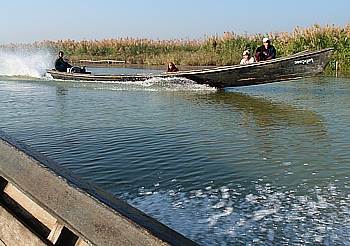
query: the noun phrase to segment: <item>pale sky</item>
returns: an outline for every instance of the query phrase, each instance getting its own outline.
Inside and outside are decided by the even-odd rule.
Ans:
[[[322,28],[327,24],[343,27],[350,22],[350,0],[335,0],[331,1],[321,0],[267,0],[263,1],[251,0],[173,0],[169,1],[151,0],[75,0],[71,1],[63,0],[11,0],[1,2],[0,29],[0,44],[40,42],[46,40],[54,41],[71,39],[76,41],[87,40],[95,40],[130,37],[134,38],[161,39],[183,38],[196,39],[217,34],[221,37],[225,31],[234,32],[238,34],[255,34],[259,33],[264,34],[275,31],[282,32],[290,32],[297,26],[305,28],[310,27],[317,22]]]

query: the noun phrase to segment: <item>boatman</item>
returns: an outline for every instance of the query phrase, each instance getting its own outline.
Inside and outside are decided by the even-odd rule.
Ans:
[[[270,42],[269,38],[263,38],[263,45],[257,48],[255,57],[256,61],[264,61],[272,59],[276,57],[276,50],[274,46],[270,44]]]
[[[55,69],[58,71],[63,72],[67,72],[67,68],[71,68],[73,66],[71,65],[63,59],[64,54],[63,51],[59,51],[58,53],[58,57],[55,61]]]

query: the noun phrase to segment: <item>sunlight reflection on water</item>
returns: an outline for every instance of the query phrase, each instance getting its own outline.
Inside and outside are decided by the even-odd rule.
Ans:
[[[144,84],[80,82],[1,77],[0,86],[1,129],[19,139],[90,181],[121,198],[167,225],[202,245],[259,244],[273,245],[280,244],[303,244],[347,245],[349,240],[349,167],[348,131],[350,106],[349,79],[318,78],[241,88],[231,88],[221,91],[196,85],[184,80],[148,81]]]

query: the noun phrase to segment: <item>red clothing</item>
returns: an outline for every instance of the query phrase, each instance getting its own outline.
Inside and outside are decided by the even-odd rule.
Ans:
[[[175,72],[179,71],[177,67],[175,66],[173,62],[170,62],[168,65],[167,70],[166,68],[166,72]]]
[[[179,71],[178,68],[174,67],[171,68],[166,70],[166,72],[175,72]]]

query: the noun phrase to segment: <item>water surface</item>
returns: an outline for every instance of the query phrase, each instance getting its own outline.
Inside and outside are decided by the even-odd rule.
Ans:
[[[1,114],[0,129],[22,141],[88,180],[126,201],[201,245],[279,245],[286,244],[349,245],[350,222],[349,171],[350,80],[345,78],[322,77],[250,87],[232,88],[221,91],[195,84],[188,80],[176,79],[150,80],[138,83],[112,83],[59,81],[41,77],[6,76],[0,76],[0,104]],[[146,70],[133,71],[131,73],[142,73]]]

